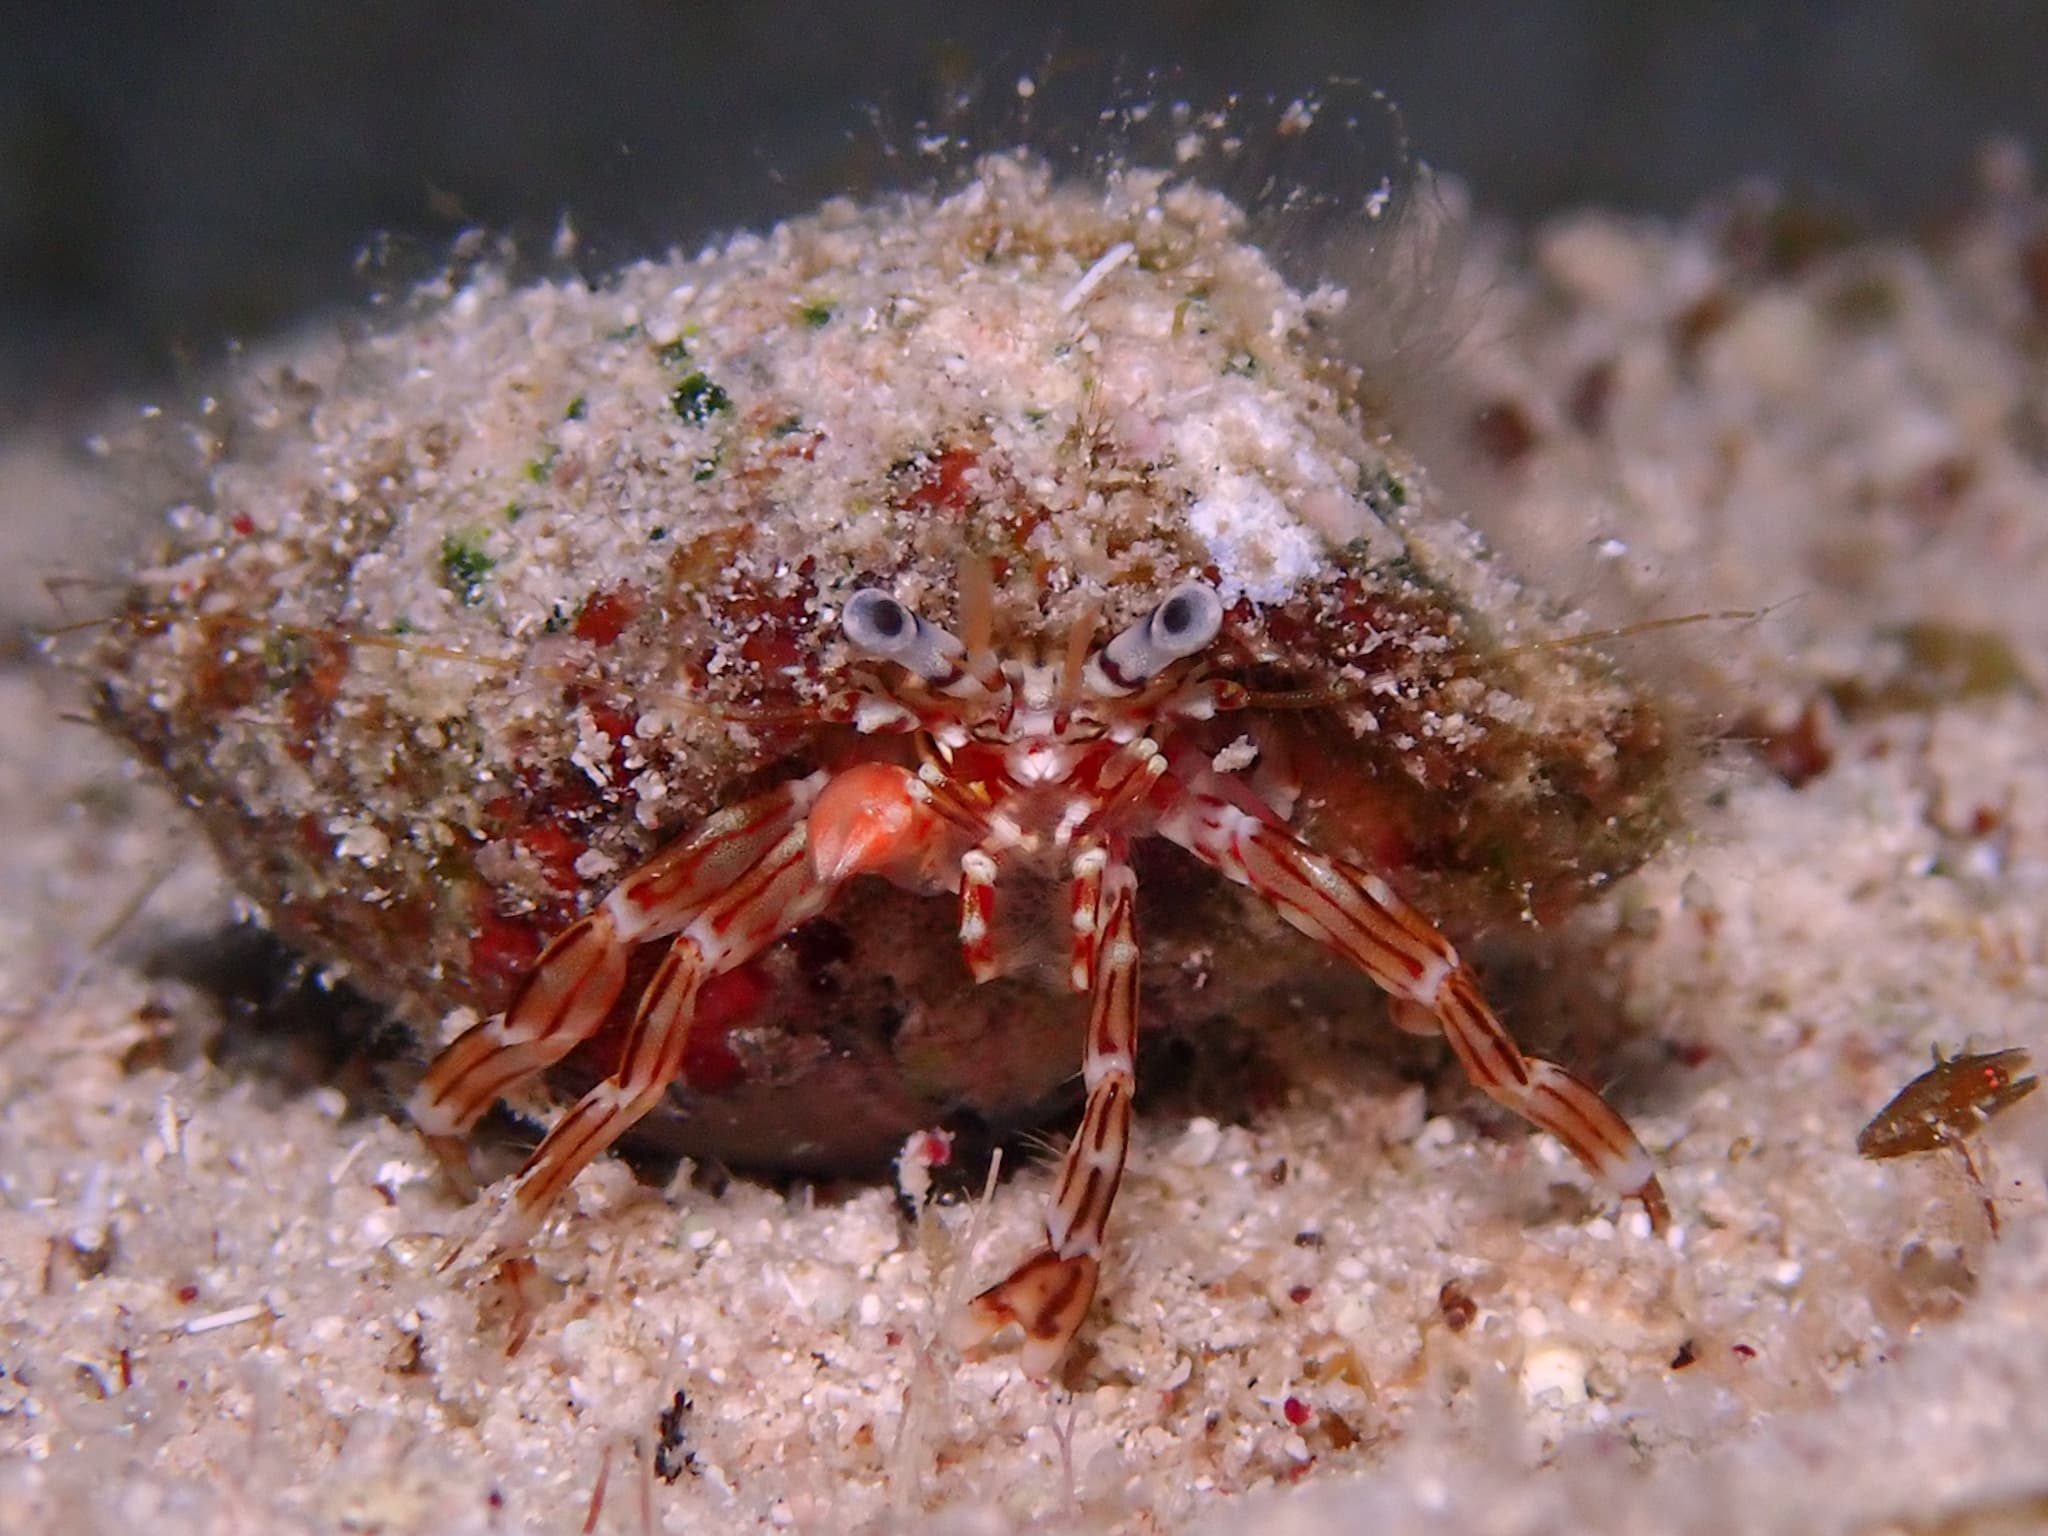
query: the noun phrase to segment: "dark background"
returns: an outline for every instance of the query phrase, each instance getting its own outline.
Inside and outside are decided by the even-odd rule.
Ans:
[[[378,230],[434,252],[468,222],[543,238],[566,209],[606,254],[630,255],[778,213],[843,144],[865,99],[917,104],[964,67],[1006,79],[1048,50],[1180,68],[1190,90],[1295,89],[1341,73],[1384,87],[1400,102],[1422,154],[1471,180],[1482,206],[1526,216],[1582,201],[1672,213],[1741,175],[1763,172],[1896,228],[1953,205],[1964,193],[1972,152],[1993,131],[2040,146],[2048,117],[2048,5],[2017,0],[1677,3],[1673,0],[1142,0],[1071,7],[863,0],[832,4],[602,0],[162,0],[0,0],[0,426],[59,422],[108,391],[158,386],[237,335],[250,338],[363,289],[350,260]]]

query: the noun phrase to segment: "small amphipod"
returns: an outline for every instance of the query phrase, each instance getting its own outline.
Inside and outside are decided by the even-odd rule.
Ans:
[[[1879,1160],[1960,1145],[1992,1118],[2038,1089],[2039,1078],[2023,1075],[2031,1065],[2030,1053],[2019,1047],[1987,1053],[1962,1053],[1944,1058],[1936,1046],[1931,1067],[1901,1088],[1858,1133],[1856,1145],[1862,1157]]]
[[[1969,1139],[1994,1117],[2038,1089],[2039,1079],[2023,1075],[2032,1063],[2024,1048],[2009,1048],[1989,1053],[1962,1053],[1945,1059],[1936,1046],[1931,1067],[1901,1088],[1859,1132],[1856,1143],[1859,1154],[1874,1161],[1949,1148],[1955,1150],[1980,1194],[1989,1229],[1995,1239],[2001,1229],[1995,1201],[1986,1189],[1969,1146]]]

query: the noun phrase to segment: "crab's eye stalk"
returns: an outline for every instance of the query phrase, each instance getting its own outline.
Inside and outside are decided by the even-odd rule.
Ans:
[[[897,663],[927,682],[942,687],[962,674],[958,659],[965,649],[952,634],[919,618],[912,610],[880,590],[863,588],[848,600],[841,616],[841,628],[848,641],[858,649],[879,658]]]
[[[1119,633],[1089,660],[1088,679],[1099,693],[1123,694],[1156,676],[1173,663],[1203,651],[1219,634],[1223,615],[1222,601],[1214,588],[1200,582],[1186,582],[1176,588],[1146,616]]]

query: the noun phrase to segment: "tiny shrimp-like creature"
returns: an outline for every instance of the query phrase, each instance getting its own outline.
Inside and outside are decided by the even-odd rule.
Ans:
[[[1862,1156],[1876,1161],[1962,1144],[1995,1116],[2038,1089],[2039,1079],[2026,1073],[2032,1058],[2023,1047],[1943,1057],[1936,1047],[1931,1068],[1910,1081],[1881,1108],[1857,1135],[1857,1149]]]
[[[659,1103],[682,1072],[702,987],[823,912],[853,879],[869,874],[958,901],[960,947],[977,982],[1004,972],[1003,886],[1020,872],[1065,884],[1071,989],[1088,996],[1082,1121],[1066,1152],[1045,1224],[1045,1246],[974,1300],[956,1341],[971,1346],[1019,1324],[1026,1370],[1049,1375],[1075,1338],[1095,1294],[1108,1219],[1129,1154],[1139,1019],[1138,882],[1129,859],[1133,842],[1161,836],[1271,904],[1287,922],[1361,970],[1390,995],[1396,1023],[1413,1033],[1443,1033],[1474,1084],[1561,1141],[1604,1184],[1641,1201],[1658,1229],[1668,1214],[1651,1158],[1627,1124],[1586,1082],[1516,1048],[1450,942],[1371,870],[1322,854],[1288,830],[1289,790],[1223,769],[1183,738],[1183,727],[1248,705],[1248,690],[1213,667],[1226,615],[1216,589],[1185,581],[1136,622],[1098,645],[1085,614],[1058,650],[998,651],[986,572],[963,582],[964,635],[955,636],[876,587],[854,591],[839,618],[844,638],[873,665],[867,687],[831,702],[827,713],[875,740],[876,751],[835,770],[819,770],[722,811],[633,873],[549,944],[503,1017],[474,1026],[441,1054],[412,1098],[411,1115],[430,1138],[463,1136],[497,1097],[548,1068],[599,1031],[618,1003],[634,947],[666,941],[668,951],[638,1001],[614,1073],[590,1089],[545,1138],[513,1182],[496,1238],[521,1241],[577,1173]]]
[[[2024,1074],[2032,1063],[2029,1051],[2015,1047],[1987,1053],[1964,1052],[1945,1058],[1936,1046],[1931,1067],[1901,1088],[1858,1133],[1856,1146],[1863,1158],[1881,1160],[1952,1148],[1980,1195],[1989,1231],[1995,1239],[2001,1228],[1996,1203],[1986,1188],[1968,1141],[1995,1116],[2036,1091],[2040,1079]]]

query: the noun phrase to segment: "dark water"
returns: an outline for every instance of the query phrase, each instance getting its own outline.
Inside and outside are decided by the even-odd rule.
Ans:
[[[12,0],[0,12],[0,425],[55,419],[115,386],[155,384],[216,353],[225,335],[259,336],[323,304],[360,297],[350,259],[376,230],[425,261],[468,222],[544,240],[567,209],[603,254],[630,254],[768,216],[806,200],[842,166],[859,101],[926,101],[935,82],[1013,73],[1048,55],[1179,68],[1191,90],[1294,89],[1332,74],[1355,76],[1399,99],[1422,153],[1474,181],[1482,204],[1525,216],[1584,200],[1670,212],[1740,175],[1766,171],[1895,224],[1952,202],[1971,150],[1993,131],[2041,143],[2048,110],[2037,67],[2048,55],[2048,8],[2015,0],[1880,0],[1831,5],[1742,0],[1710,6],[1639,0],[1396,0],[1153,0],[1071,7],[932,0],[719,4],[690,0],[516,0],[503,4],[378,0],[197,0],[183,6]]]

